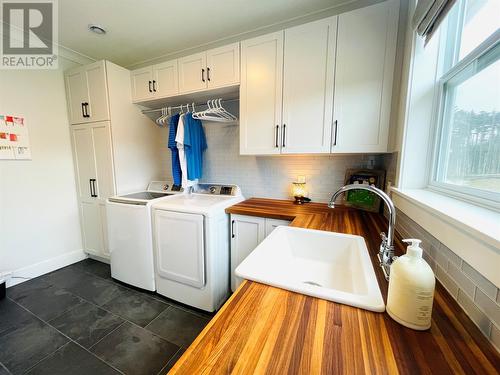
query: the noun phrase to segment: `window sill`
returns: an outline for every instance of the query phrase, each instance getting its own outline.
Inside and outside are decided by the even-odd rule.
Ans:
[[[397,207],[455,253],[475,268],[498,287],[500,286],[500,274],[497,269],[500,263],[500,213],[495,211],[484,208],[425,189],[403,189],[391,188],[392,198]]]

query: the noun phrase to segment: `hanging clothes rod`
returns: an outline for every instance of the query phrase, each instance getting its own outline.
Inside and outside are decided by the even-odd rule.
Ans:
[[[175,106],[170,106],[166,105],[159,108],[154,109],[142,110],[142,114],[158,112],[162,111],[162,109],[169,107],[172,109],[181,109],[181,106],[185,108],[188,103],[190,106],[193,104],[188,102],[184,104]],[[239,101],[239,98],[234,99],[222,100],[223,103],[238,101]],[[195,107],[198,106],[207,106],[207,105],[206,101],[202,103],[194,103]]]

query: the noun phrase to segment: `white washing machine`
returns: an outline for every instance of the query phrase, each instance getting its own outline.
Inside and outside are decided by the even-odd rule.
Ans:
[[[148,186],[147,190],[119,196],[109,197],[106,204],[108,235],[108,243],[110,255],[111,274],[113,278],[133,286],[151,291],[156,291],[155,281],[152,236],[151,206],[154,202],[158,202],[169,198],[177,194],[182,194],[182,191],[172,191],[171,187],[164,181],[153,181]]]
[[[244,200],[238,185],[198,184],[192,193],[174,197],[153,203],[153,237],[157,293],[182,303],[211,312],[219,308],[229,295],[230,265],[229,234],[229,215],[225,213],[225,208]]]

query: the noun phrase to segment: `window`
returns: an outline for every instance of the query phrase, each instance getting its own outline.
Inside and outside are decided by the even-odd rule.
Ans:
[[[500,202],[500,21],[500,0],[459,0],[448,17],[446,29],[442,34],[442,67],[443,73],[440,80],[439,110],[433,173],[430,185],[444,191],[474,200],[480,200],[484,203],[490,202],[497,207]]]

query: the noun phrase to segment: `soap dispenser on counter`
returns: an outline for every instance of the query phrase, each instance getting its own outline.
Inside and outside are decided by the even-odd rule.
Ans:
[[[386,312],[397,322],[407,327],[417,330],[425,330],[430,328],[435,284],[435,277],[431,268],[428,264],[422,257],[422,250],[419,239],[406,239],[402,242],[409,243],[406,254],[396,259],[391,265],[390,272]]]

